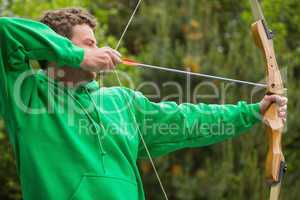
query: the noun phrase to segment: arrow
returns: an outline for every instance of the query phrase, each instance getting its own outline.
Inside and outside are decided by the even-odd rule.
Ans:
[[[124,60],[123,58],[122,64],[129,66],[134,66],[138,67],[147,68],[164,71],[168,71],[170,72],[188,75],[200,77],[204,77],[205,78],[219,80],[224,81],[237,83],[242,84],[250,85],[258,87],[266,88],[268,86],[265,84],[263,84],[246,81],[228,78],[216,76],[200,73],[191,72],[187,71],[180,70],[172,68],[163,67],[152,65],[140,63],[130,59],[125,58]]]

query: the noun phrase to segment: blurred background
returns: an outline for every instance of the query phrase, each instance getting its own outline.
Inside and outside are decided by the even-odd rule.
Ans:
[[[144,0],[121,45],[120,51],[126,56],[145,63],[216,75],[257,82],[263,80],[265,75],[265,66],[260,52],[255,46],[250,33],[250,26],[253,21],[249,1],[228,0]],[[203,148],[181,150],[164,157],[155,160],[160,174],[170,199],[185,200],[256,200],[267,199],[269,191],[264,178],[264,165],[267,147],[263,126],[258,125],[248,133],[223,143]],[[288,170],[282,188],[282,199],[289,200],[299,199],[300,193],[300,153],[300,126],[299,119],[296,115],[300,110],[299,96],[300,58],[300,7],[299,0],[263,0],[261,3],[270,28],[274,31],[276,36],[274,40],[278,62],[283,72],[288,90],[289,106],[288,123],[284,137],[284,151],[288,165]],[[96,35],[101,46],[108,45],[114,48],[138,0],[4,0],[0,0],[0,16],[15,16],[33,19],[38,19],[45,10],[67,7],[84,7],[97,17],[99,24]],[[150,80],[161,88],[161,95],[153,98],[153,87],[144,87],[139,89],[153,101],[159,101],[174,92],[174,88],[169,88],[164,85],[167,81],[175,81],[185,88],[185,94],[190,93],[195,85],[205,80],[197,77],[190,80],[191,88],[187,87],[187,78],[181,75],[145,69],[140,69],[124,66],[119,66],[119,70],[128,73],[133,80],[135,86]],[[21,193],[15,167],[12,151],[5,133],[5,124],[0,120],[0,200],[12,200],[21,199]],[[251,102],[259,99],[264,95],[263,91],[253,92],[253,87],[238,85],[230,85],[224,94],[214,96],[210,87],[203,87],[197,90],[200,98],[192,99],[187,95],[182,99],[175,97],[171,100],[180,102],[227,103],[235,103],[240,100]],[[147,199],[162,199],[162,195],[153,171],[148,161],[139,161]],[[107,75],[99,81],[105,86],[117,85],[115,76]],[[227,86],[224,82],[212,81],[214,85],[222,91],[222,87]],[[124,85],[128,85],[127,80],[122,80]]]

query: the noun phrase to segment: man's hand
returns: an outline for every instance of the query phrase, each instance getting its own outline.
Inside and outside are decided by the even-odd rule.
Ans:
[[[287,106],[288,99],[285,97],[284,97],[277,95],[266,95],[260,103],[260,109],[262,114],[264,114],[267,110],[269,106],[273,103],[276,103],[278,106],[278,115],[284,122],[285,124],[286,120]]]
[[[117,51],[111,48],[107,47],[102,47],[104,48],[86,49],[85,48],[85,53],[83,61],[80,66],[84,70],[93,72],[108,71],[115,69],[116,65],[120,63],[121,63],[121,54]]]

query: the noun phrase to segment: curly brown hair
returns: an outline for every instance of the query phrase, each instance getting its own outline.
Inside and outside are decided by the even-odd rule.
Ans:
[[[62,9],[46,11],[39,21],[47,25],[56,32],[61,35],[70,39],[72,38],[72,28],[76,25],[86,24],[88,25],[95,31],[97,24],[95,17],[85,10],[81,8],[64,8]]]
[[[72,31],[74,26],[83,24],[87,24],[89,26],[95,31],[97,24],[95,17],[85,10],[81,8],[64,8],[62,9],[52,10],[46,11],[40,19],[39,21],[47,25],[57,33],[69,39],[73,38],[72,37],[73,31]],[[42,69],[43,69],[47,68],[48,62],[44,60],[39,60],[41,61],[38,61]]]

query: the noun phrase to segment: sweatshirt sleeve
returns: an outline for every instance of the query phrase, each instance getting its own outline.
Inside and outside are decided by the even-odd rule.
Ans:
[[[186,103],[178,105],[174,102],[166,102],[155,103],[150,101],[139,92],[135,92],[134,95],[135,114],[136,120],[139,126],[139,130],[143,137],[152,156],[160,156],[179,149],[194,147],[199,147],[211,145],[239,135],[252,127],[261,120],[260,109],[259,104],[248,104],[245,102],[241,101],[234,105],[216,105],[200,103],[201,104],[194,104]],[[141,158],[148,158],[142,141],[140,141],[138,157]]]
[[[0,112],[5,117],[6,115],[6,121],[14,121],[13,119],[8,120],[8,116],[10,116],[12,105],[13,104],[9,98],[14,96],[10,92],[13,86],[14,81],[18,78],[20,74],[31,70],[29,60],[44,60],[56,62],[58,66],[64,66],[64,65],[76,68],[79,68],[84,56],[84,50],[81,48],[75,45],[68,39],[59,35],[50,28],[44,24],[36,21],[20,18],[0,17]],[[23,94],[30,94],[34,86],[29,84]],[[27,100],[29,100],[31,96],[27,95]],[[28,82],[31,80],[25,80]]]
[[[60,66],[67,65],[71,67],[79,68],[80,64],[83,59],[84,53],[83,49],[75,45],[68,39],[57,34],[50,28],[44,24],[36,21],[20,18],[0,17],[0,33],[1,55],[7,71],[14,67],[24,67],[27,65],[21,65],[30,60],[44,60],[56,62]]]

